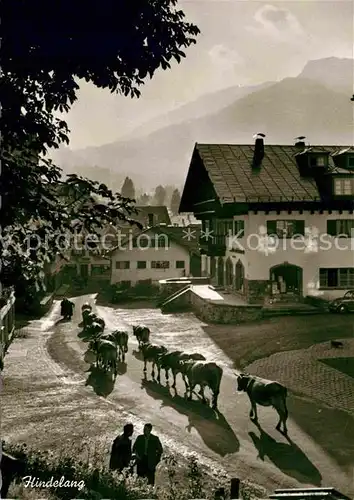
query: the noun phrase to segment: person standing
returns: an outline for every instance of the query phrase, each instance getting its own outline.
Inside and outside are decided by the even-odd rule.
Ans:
[[[123,433],[116,437],[116,438],[113,442],[110,459],[109,468],[112,470],[119,470],[120,472],[125,468],[129,467],[132,457],[132,444],[130,439],[133,434],[134,430],[133,424],[129,423],[123,427]]]
[[[155,484],[155,476],[156,468],[161,459],[163,450],[159,437],[151,433],[152,429],[152,423],[146,423],[144,427],[143,434],[138,436],[133,447],[133,452],[136,456],[137,474],[140,477],[146,477],[148,480],[148,484],[153,485]]]

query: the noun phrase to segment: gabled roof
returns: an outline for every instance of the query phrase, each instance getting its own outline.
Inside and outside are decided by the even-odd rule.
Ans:
[[[254,152],[254,144],[236,144],[232,145],[226,144],[200,144],[196,143],[193,154],[182,199],[183,201],[189,179],[196,175],[200,174],[200,165],[204,168],[221,203],[243,203],[263,201],[267,202],[296,201],[313,201],[321,199],[316,180],[308,177],[301,177],[295,155],[299,153],[299,147],[292,145],[264,145],[264,155],[260,169],[253,169],[252,164]],[[346,146],[315,146],[306,149],[311,152],[327,152],[333,154]],[[191,195],[185,197],[186,203],[181,203],[180,210],[191,209],[187,201]],[[329,167],[335,169],[334,160],[330,157]]]
[[[169,226],[162,225],[148,228],[144,230],[140,230],[138,229],[125,239],[120,242],[123,247],[129,240],[132,236],[133,238],[146,233],[153,232],[158,235],[165,235],[172,241],[185,249],[192,254],[199,254],[199,239],[201,230],[199,225],[197,226],[191,225],[187,227]],[[110,255],[121,248],[117,246],[106,252],[106,255]]]
[[[158,206],[148,205],[146,206],[134,206],[138,213],[133,213],[129,216],[134,220],[140,222],[146,228],[149,224],[149,214],[153,214],[154,225],[163,224],[167,224],[168,226],[171,222],[167,207],[165,206]]]

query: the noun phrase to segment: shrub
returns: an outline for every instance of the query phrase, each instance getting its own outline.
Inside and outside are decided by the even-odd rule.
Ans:
[[[146,481],[137,477],[110,471],[104,465],[105,455],[99,452],[96,446],[93,452],[83,442],[78,453],[71,449],[72,456],[82,457],[86,449],[87,453],[86,460],[75,460],[66,453],[55,454],[49,451],[42,451],[30,448],[25,445],[12,445],[3,443],[4,451],[21,460],[25,465],[25,474],[39,481],[59,481],[63,476],[66,482],[72,482],[77,485],[82,481],[83,489],[79,490],[64,484],[49,489],[41,488],[25,488],[23,484],[10,486],[9,498],[19,498],[25,500],[36,500],[41,498],[49,500],[70,500],[74,498],[92,500],[101,500],[109,498],[116,498],[120,500],[136,500],[145,499],[168,500],[189,500],[197,498],[213,499],[215,488],[223,486],[227,492],[229,488],[229,478],[221,471],[214,470],[213,474],[208,476],[198,464],[196,456],[192,455],[187,460],[187,474],[183,466],[179,465],[174,455],[168,455],[164,457],[160,473],[165,479],[162,485],[158,486],[154,489],[146,484]],[[250,483],[244,483],[241,488],[241,497],[245,500],[249,500],[266,496],[264,492],[256,489]]]

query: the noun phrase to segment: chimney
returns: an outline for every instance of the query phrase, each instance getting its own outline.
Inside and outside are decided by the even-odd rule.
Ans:
[[[154,214],[152,213],[148,213],[148,226],[151,227],[154,225]]]
[[[296,138],[295,139],[295,147],[300,148],[305,148],[306,146],[304,139],[306,139],[306,137],[304,136],[300,136]]]
[[[259,133],[254,136],[256,138],[254,151],[253,162],[253,167],[258,169],[261,165],[262,161],[264,157],[264,140],[265,134],[261,133]]]

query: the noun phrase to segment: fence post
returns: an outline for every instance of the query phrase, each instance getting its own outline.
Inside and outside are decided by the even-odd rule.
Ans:
[[[237,500],[241,497],[239,497],[240,483],[240,479],[236,478],[232,478],[231,480],[230,495],[230,500]]]

